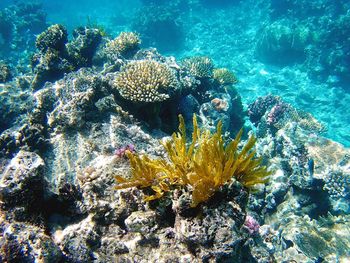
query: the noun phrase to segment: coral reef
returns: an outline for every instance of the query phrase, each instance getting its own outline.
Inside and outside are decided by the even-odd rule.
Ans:
[[[65,130],[74,127],[76,130],[85,125],[86,120],[93,117],[87,113],[97,109],[95,104],[98,99],[96,95],[100,90],[102,86],[102,80],[87,69],[81,69],[76,72],[70,73],[63,79],[47,87],[40,93],[38,93],[37,100],[37,109],[43,111],[41,114],[47,115],[47,124],[51,127],[57,130]],[[55,107],[48,108],[45,104],[50,102],[51,99],[57,102]],[[51,98],[50,94],[55,94],[53,98]]]
[[[42,88],[46,81],[51,81],[56,80],[63,76],[64,73],[69,72],[73,70],[73,65],[65,58],[61,57],[59,51],[52,49],[48,49],[45,53],[41,54],[35,54],[32,58],[31,64],[32,64],[33,71],[35,75],[31,84],[31,87],[36,90]]]
[[[0,84],[0,132],[1,132],[15,125],[22,125],[27,119],[27,113],[30,112],[33,106],[33,99],[29,90],[23,89],[16,81],[12,81],[4,84]]]
[[[127,58],[130,57],[136,53],[139,49],[139,47],[141,43],[141,41],[139,37],[136,33],[132,32],[122,32],[114,39],[107,42],[105,49],[105,53],[107,54],[107,58],[111,59],[112,60],[116,59],[120,55]]]
[[[229,85],[236,84],[238,81],[235,75],[231,71],[226,68],[215,68],[213,71],[213,78],[221,85]]]
[[[266,225],[262,225],[259,229],[273,228],[263,235],[270,235],[268,243],[274,253],[276,260],[283,259],[290,259],[304,261],[321,257],[328,261],[340,260],[348,256],[345,251],[349,244],[347,240],[340,244],[333,243],[331,238],[337,238],[338,233],[335,229],[337,224],[343,224],[348,212],[348,198],[346,192],[347,170],[349,166],[348,149],[344,149],[341,145],[320,137],[318,128],[306,125],[302,119],[296,119],[291,115],[283,121],[283,125],[275,129],[266,129],[265,122],[268,115],[264,114],[257,123],[258,144],[257,151],[265,156],[269,156],[269,161],[276,170],[266,188],[266,196],[257,195],[250,201],[249,208],[258,214],[262,214]],[[264,107],[271,101],[272,96],[266,96],[251,104],[251,110],[258,114],[257,105]],[[288,248],[280,249],[278,244],[281,240],[284,245],[289,244]],[[340,214],[339,219],[332,218],[332,214]],[[325,218],[330,221],[329,225],[324,225]],[[281,105],[280,97],[276,105]],[[270,105],[272,110],[275,106]]]
[[[262,213],[269,216],[264,216],[266,225],[260,227],[261,231],[266,231],[266,234],[260,233],[265,239],[265,243],[274,254],[276,260],[285,259],[305,261],[310,258],[314,259],[318,257],[323,253],[322,257],[332,262],[335,257],[342,258],[348,257],[345,252],[335,255],[334,248],[341,250],[348,246],[348,244],[331,244],[330,239],[324,239],[323,233],[327,233],[334,237],[338,235],[331,226],[321,227],[322,218],[326,216],[330,208],[327,193],[322,190],[322,183],[317,176],[310,176],[305,166],[294,162],[306,157],[298,155],[296,151],[292,152],[289,146],[296,146],[284,141],[283,143],[284,147],[281,154],[278,154],[270,160],[273,162],[280,158],[282,163],[286,163],[283,159],[293,160],[289,167],[284,167],[276,173],[276,177],[271,178],[273,183],[267,189],[271,193],[262,199],[268,202],[267,206],[263,208]],[[250,207],[257,211],[263,207],[257,208],[262,204],[258,197],[250,202]],[[312,226],[306,221],[313,217],[313,222]],[[286,140],[290,139],[288,131],[283,131],[288,133],[288,135],[284,134]],[[304,179],[299,183],[295,180],[299,177]],[[314,172],[319,173],[319,169],[317,167]],[[290,176],[291,173],[296,173],[295,176]],[[320,163],[320,160],[315,160],[316,163]],[[322,145],[320,145],[318,149],[322,149]],[[292,139],[294,143],[298,140]],[[276,148],[282,146],[274,145]],[[288,248],[283,246],[288,245]]]
[[[124,157],[128,156],[127,155],[127,151],[128,152],[134,153],[135,151],[135,146],[133,144],[129,144],[127,145],[122,147],[115,150],[115,155],[119,157],[119,158]]]
[[[22,150],[33,151],[43,150],[47,143],[44,134],[44,127],[39,124],[27,124],[27,123],[15,129],[10,129],[3,132],[0,136],[0,156],[8,156],[12,157],[20,147]]]
[[[227,91],[227,93],[215,92],[210,93],[208,99],[211,101],[202,103],[199,110],[199,116],[202,122],[203,126],[212,131],[215,130],[215,124],[220,121],[222,122],[224,129],[230,131],[232,135],[236,134],[243,125],[246,114],[243,109],[241,98],[236,89],[230,87]]]
[[[281,231],[285,241],[278,245],[278,239],[270,238],[270,244],[277,248],[280,246],[284,246],[288,245],[288,248],[280,252],[276,253],[276,261],[287,260],[309,261],[321,258],[329,262],[340,260],[345,260],[350,255],[347,251],[349,244],[349,239],[340,237],[348,232],[346,225],[348,224],[349,220],[348,216],[335,217],[331,215],[327,215],[318,221],[312,220],[306,216],[304,218],[300,217],[292,217],[286,221]],[[338,242],[341,238],[342,242]]]
[[[39,53],[34,54],[31,60],[31,65],[35,76],[31,84],[33,89],[37,89],[41,88],[46,81],[55,80],[63,76],[64,73],[72,70],[73,68],[72,64],[68,61],[66,51],[65,45],[68,41],[68,37],[67,30],[61,25],[56,24],[50,27],[45,31],[38,36],[36,42],[36,46],[39,50]]]
[[[67,52],[70,59],[75,68],[87,67],[92,65],[92,60],[97,48],[101,41],[102,37],[102,33],[99,29],[93,28],[81,27],[74,30],[73,34],[73,38],[67,45]]]
[[[49,231],[55,246],[60,248],[64,260],[87,261],[98,258],[102,261],[120,261],[132,257],[137,260],[145,259],[151,262],[173,258],[180,260],[184,258],[193,261],[200,261],[210,257],[218,259],[236,259],[241,257],[245,251],[241,249],[245,241],[245,236],[241,234],[239,230],[244,221],[244,205],[247,199],[247,194],[239,185],[233,184],[225,185],[220,192],[225,198],[224,203],[221,196],[214,198],[210,204],[203,204],[201,216],[193,218],[193,213],[198,213],[190,208],[190,200],[188,194],[174,193],[174,207],[166,203],[158,205],[154,208],[149,207],[143,200],[146,195],[136,189],[125,190],[116,192],[114,188],[113,177],[114,172],[122,173],[128,170],[129,165],[124,158],[115,155],[113,151],[109,154],[103,149],[111,146],[116,149],[131,141],[137,145],[137,152],[146,151],[153,156],[163,155],[163,151],[157,141],[143,131],[130,120],[125,119],[122,115],[115,115],[111,120],[106,122],[98,128],[93,124],[86,126],[92,128],[87,132],[69,136],[56,135],[53,141],[56,158],[47,160],[52,166],[46,172],[46,177],[53,188],[63,188],[63,182],[74,181],[75,176],[80,187],[76,190],[82,194],[82,200],[70,192],[65,193],[78,203],[71,217],[76,218],[74,222],[66,221],[63,216],[57,218],[59,224],[53,224]],[[98,146],[87,145],[89,140],[85,136],[90,137]],[[105,132],[110,133],[107,140],[105,136]],[[60,215],[67,212],[59,210]],[[72,163],[80,164],[75,167]]]
[[[258,130],[258,133],[265,134],[267,128],[274,132],[284,127],[289,123],[297,123],[300,127],[306,131],[310,132],[321,133],[325,131],[326,127],[312,116],[311,114],[294,108],[291,105],[284,102],[278,96],[268,95],[263,97],[259,97],[255,102],[251,103],[248,107],[248,114],[252,122],[256,124],[259,123],[257,126]]]
[[[250,120],[254,123],[258,123],[264,115],[268,109],[272,108],[275,105],[279,103],[281,99],[277,96],[274,96],[270,94],[266,96],[257,98],[255,101],[248,106],[248,114],[250,118]]]
[[[44,191],[44,179],[43,175],[44,161],[39,155],[31,152],[20,151],[11,161],[6,168],[1,178],[0,196],[2,209],[14,218],[21,221],[26,218],[26,216],[35,214],[37,209],[40,207],[40,203],[43,197]]]
[[[178,87],[178,83],[174,73],[166,64],[163,64],[153,60],[142,60],[130,62],[122,68],[119,74],[112,80],[112,84],[122,97],[130,101],[143,102],[154,102],[163,101],[167,99],[175,92]]]
[[[189,73],[198,78],[209,78],[213,76],[213,72],[214,66],[212,59],[208,57],[191,57],[187,58],[182,61],[182,65],[185,69],[189,71]]]
[[[12,77],[11,71],[8,65],[2,61],[0,61],[0,83],[3,83],[9,81]]]
[[[214,107],[216,111],[220,112],[223,111],[227,111],[228,105],[228,103],[224,100],[217,98],[215,98],[211,100],[211,103],[213,107]]]
[[[258,1],[184,1],[143,0],[141,10],[131,19],[130,9],[111,9],[123,22],[112,29],[111,34],[122,32],[118,37],[110,37],[101,26],[77,27],[70,39],[64,26],[55,25],[46,29],[45,15],[39,4],[19,3],[0,11],[0,54],[3,58],[0,91],[0,262],[322,262],[346,262],[350,256],[349,225],[349,183],[350,151],[341,145],[323,137],[324,125],[309,113],[293,107],[295,105],[313,113],[323,112],[329,124],[335,118],[337,126],[332,126],[327,133],[347,137],[347,94],[338,87],[348,79],[348,39],[349,3],[326,0],[308,1],[302,0]],[[152,45],[173,53],[185,44],[186,49],[178,53],[185,58],[182,62],[170,56],[163,56],[154,48],[142,48]],[[28,71],[27,56],[34,51],[36,34],[37,51],[32,57],[32,72]],[[178,114],[182,114],[179,131],[168,137],[178,126]],[[322,82],[316,85],[308,76],[308,72]],[[326,113],[331,107],[341,118]],[[136,33],[124,32],[126,28],[135,29]],[[234,69],[239,81],[232,72],[227,69]]]
[[[50,27],[38,36],[36,41],[36,45],[39,52],[33,55],[31,62],[32,69],[35,75],[31,85],[32,88],[36,90],[42,88],[45,82],[59,80],[64,74],[83,67],[92,65],[93,57],[102,38],[100,30],[92,28],[78,28],[73,33],[73,39],[69,43],[66,29],[61,25],[56,24]]]
[[[303,61],[305,58],[305,51],[307,46],[312,40],[312,36],[309,28],[305,26],[299,25],[289,26],[287,21],[276,21],[270,25],[264,28],[264,29],[260,36],[256,46],[256,51],[257,55],[262,61],[270,63],[283,64],[287,64],[295,62]]]
[[[337,167],[334,169],[330,169],[325,172],[325,180],[324,178],[325,183],[324,188],[328,193],[335,211],[343,211],[347,213],[350,211],[349,203],[350,193],[350,174],[346,166],[342,170]]]
[[[68,35],[67,31],[64,26],[57,24],[51,26],[43,32],[37,36],[36,42],[36,46],[37,48],[40,52],[44,52],[50,49],[53,49],[59,51],[57,52],[61,52],[65,49],[65,45],[68,41]]]
[[[259,232],[260,227],[259,223],[252,217],[253,216],[247,215],[243,226],[248,232],[251,235],[258,234]]]
[[[0,226],[0,260],[3,262],[32,262],[41,260],[47,262],[59,262],[63,259],[63,255],[61,251],[51,238],[43,229],[37,226],[24,223],[7,221],[4,217],[4,215],[2,215]]]

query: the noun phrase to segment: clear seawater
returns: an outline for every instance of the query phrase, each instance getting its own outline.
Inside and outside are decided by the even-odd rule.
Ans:
[[[332,19],[336,25],[338,18],[347,14],[347,1],[290,1],[286,0],[282,1],[275,0],[267,1],[221,1],[205,0],[183,1],[161,1],[110,0],[59,1],[47,0],[42,2],[43,9],[47,14],[47,20],[48,24],[60,23],[67,27],[70,34],[75,27],[90,24],[102,26],[111,37],[116,36],[119,32],[127,30],[136,30],[133,25],[140,15],[143,9],[148,12],[147,6],[154,5],[172,11],[171,17],[179,27],[180,33],[179,39],[173,39],[164,32],[164,42],[160,41],[149,42],[161,51],[165,55],[173,55],[177,58],[196,55],[206,55],[212,57],[216,67],[226,67],[235,72],[240,81],[236,86],[242,97],[246,106],[259,96],[269,94],[279,95],[287,102],[298,108],[309,112],[326,125],[328,129],[325,136],[350,147],[350,85],[348,81],[350,77],[350,57],[348,48],[342,46],[346,42],[332,43],[342,37],[347,37],[348,28],[341,30],[347,30],[335,38],[331,36],[327,39],[320,41],[326,31],[338,29],[332,27]],[[259,57],[257,47],[267,26],[279,24],[291,28],[300,26],[314,36],[314,40],[302,44],[302,49],[305,54],[290,54],[292,61],[281,62],[267,56],[286,56],[267,53]],[[0,9],[20,1],[1,0]],[[328,54],[332,48],[336,52],[344,52],[344,55],[333,56]],[[293,60],[293,56],[303,56],[300,60]],[[171,10],[177,2],[183,3],[176,5],[176,10]],[[175,40],[176,44],[167,48],[168,43],[172,44]],[[337,72],[341,72],[341,76],[337,76]],[[329,26],[323,29],[319,26]],[[320,64],[314,63],[321,60]],[[330,22],[321,23],[326,20]],[[332,70],[337,67],[341,69]]]

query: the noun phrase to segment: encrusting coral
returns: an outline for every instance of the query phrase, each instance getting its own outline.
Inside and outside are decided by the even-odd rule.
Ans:
[[[261,165],[262,159],[255,157],[256,151],[252,150],[256,141],[255,137],[251,136],[241,150],[239,150],[239,143],[244,130],[240,130],[235,139],[226,144],[221,133],[222,131],[222,124],[220,121],[217,126],[217,131],[213,134],[208,130],[202,130],[198,128],[196,116],[193,117],[193,126],[192,141],[188,146],[186,143],[186,129],[183,117],[179,115],[179,132],[172,135],[172,139],[162,143],[168,155],[169,160],[163,159],[152,159],[146,155],[138,155],[135,153],[127,152],[130,162],[132,174],[131,179],[126,179],[118,175],[116,177],[118,184],[115,189],[122,189],[132,187],[150,188],[156,193],[146,198],[147,201],[157,199],[163,196],[165,192],[168,192],[175,188],[186,188],[192,192],[192,201],[191,206],[195,208],[198,204],[207,200],[215,194],[222,186],[233,178],[240,182],[245,187],[250,188],[266,182],[270,173],[265,166]]]
[[[178,86],[178,82],[174,73],[167,65],[153,60],[141,60],[137,61],[133,61],[122,67],[121,71],[112,82],[112,84],[119,92],[122,97],[128,100],[140,102],[152,102],[163,101],[169,98],[171,93],[175,91]]]

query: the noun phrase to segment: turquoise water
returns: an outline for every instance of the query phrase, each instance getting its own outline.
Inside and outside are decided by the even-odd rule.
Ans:
[[[155,46],[165,55],[173,55],[179,58],[197,55],[206,55],[213,59],[216,67],[226,67],[235,72],[240,82],[236,86],[246,106],[259,96],[271,93],[280,96],[295,107],[311,113],[328,127],[325,136],[348,146],[350,145],[349,125],[350,113],[348,106],[350,102],[349,49],[346,40],[349,34],[349,4],[344,1],[287,1],[172,1],[170,5],[165,1],[89,1],[43,1],[41,11],[47,14],[47,24],[60,23],[67,27],[70,34],[76,26],[99,25],[112,37],[124,30],[139,31],[144,47]],[[12,1],[4,1],[1,6],[11,5]],[[163,21],[157,24],[156,19]]]

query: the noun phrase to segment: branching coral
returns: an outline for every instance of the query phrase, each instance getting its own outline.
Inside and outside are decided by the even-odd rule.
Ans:
[[[193,57],[187,58],[182,61],[182,66],[186,69],[194,76],[198,78],[208,78],[212,77],[213,73],[214,65],[212,60],[208,57],[203,56],[199,56],[197,57]]]
[[[178,86],[178,82],[175,75],[171,69],[166,65],[153,60],[142,60],[138,61],[132,61],[122,68],[121,71],[116,78],[112,81],[112,85],[118,90],[121,96],[128,100],[142,102],[152,102],[163,101],[169,98],[171,93],[175,91]]]
[[[237,134],[236,138],[226,145],[222,135],[222,122],[218,123],[216,132],[212,134],[207,130],[202,130],[198,128],[196,117],[193,117],[193,127],[192,140],[188,146],[186,143],[186,130],[183,117],[180,115],[179,132],[173,134],[171,140],[162,143],[169,157],[169,161],[162,159],[152,159],[145,155],[141,156],[131,152],[127,153],[130,160],[132,172],[132,176],[129,180],[117,175],[116,177],[118,184],[115,188],[120,189],[137,186],[143,188],[150,187],[154,190],[155,194],[147,198],[147,200],[157,199],[161,197],[167,192],[174,188],[186,188],[192,192],[192,206],[194,207],[207,200],[226,183],[234,178],[244,186],[250,188],[258,184],[266,182],[270,172],[268,172],[266,167],[261,165],[262,158],[255,158],[256,151],[252,150],[256,140],[254,136],[251,136],[243,148],[239,151],[239,144],[242,134],[242,130]]]
[[[236,77],[233,72],[232,72],[226,68],[217,68],[219,69],[214,69],[213,73],[213,77],[219,84],[224,85],[229,85],[237,83],[238,81]]]
[[[141,43],[141,41],[139,37],[136,33],[130,32],[123,32],[113,40],[109,41],[106,46],[106,50],[107,54],[116,54],[124,56],[131,53],[136,50],[138,50],[139,46]]]

